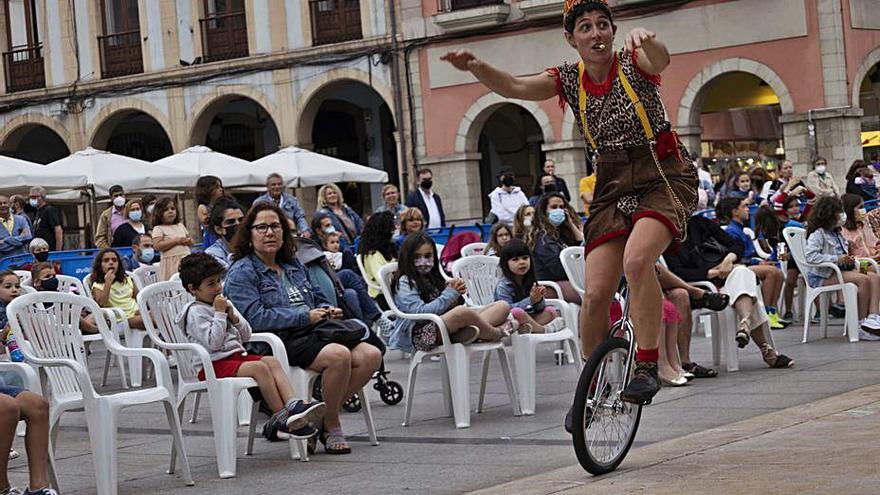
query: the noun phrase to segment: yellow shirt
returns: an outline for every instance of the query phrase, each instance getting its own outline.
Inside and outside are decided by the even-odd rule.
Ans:
[[[592,194],[594,192],[596,184],[596,174],[595,173],[583,178],[579,182],[579,196],[587,192]],[[589,205],[584,203],[584,213],[587,217],[589,214]]]
[[[132,278],[127,276],[124,283],[114,281],[110,288],[110,293],[107,307],[114,307],[123,310],[127,318],[131,318],[139,313],[137,303],[133,295],[134,287]],[[100,290],[104,290],[104,283],[97,282],[92,284],[92,290],[96,289]]]
[[[378,272],[381,267],[394,261],[395,260],[387,260],[380,252],[376,251],[363,257],[362,261],[364,266],[364,278],[371,284],[378,286],[380,285],[377,276]],[[379,290],[370,287],[368,290],[370,297],[374,298],[381,294]]]
[[[0,222],[6,229],[11,236],[13,233],[14,224],[15,218],[11,211],[7,220],[3,220],[1,216],[0,218]]]

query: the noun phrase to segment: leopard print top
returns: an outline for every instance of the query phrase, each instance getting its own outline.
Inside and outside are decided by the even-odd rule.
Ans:
[[[614,64],[610,73],[610,89],[606,92],[601,88],[588,88],[587,94],[586,117],[587,123],[600,151],[605,150],[617,150],[647,144],[644,130],[633,107],[632,103],[617,75],[617,65]],[[631,84],[643,103],[655,134],[670,130],[671,124],[666,118],[666,113],[659,94],[660,76],[644,73],[630,54],[623,52],[614,55]],[[578,93],[579,95],[578,64],[565,64],[547,70],[557,77],[557,89],[561,107],[568,103],[574,115],[580,134],[586,139],[579,114]]]

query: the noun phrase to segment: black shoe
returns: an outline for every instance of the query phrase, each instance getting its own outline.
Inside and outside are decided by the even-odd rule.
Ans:
[[[573,432],[573,406],[570,406],[565,416],[564,421],[564,428],[567,433],[572,434]],[[585,411],[585,415],[584,419],[586,425],[591,420],[592,414],[592,409],[588,406]]]
[[[698,309],[707,308],[713,311],[721,311],[727,307],[729,303],[729,295],[720,293],[708,291],[705,290],[702,297],[698,299],[690,298],[691,309]]]
[[[845,310],[845,306],[833,304],[831,304],[829,308],[829,313],[832,317],[837,318],[844,318],[846,314]]]
[[[795,321],[794,320],[793,312],[791,311],[787,311],[784,315],[782,319],[791,322]]]
[[[657,362],[641,361],[637,361],[634,375],[627,386],[621,394],[622,401],[643,405],[647,405],[651,403],[652,399],[660,389]]]

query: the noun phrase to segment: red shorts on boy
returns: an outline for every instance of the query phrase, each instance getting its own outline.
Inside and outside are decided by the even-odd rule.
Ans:
[[[215,372],[216,378],[220,378],[235,377],[242,364],[252,361],[260,361],[263,357],[258,355],[236,353],[225,358],[212,362],[213,368]],[[205,370],[200,370],[197,376],[200,381],[205,381]]]

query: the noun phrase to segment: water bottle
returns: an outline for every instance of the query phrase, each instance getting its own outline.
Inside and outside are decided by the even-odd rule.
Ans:
[[[8,353],[12,362],[24,362],[24,356],[21,350],[18,345],[13,333],[10,331],[7,337],[5,344],[7,348]]]

